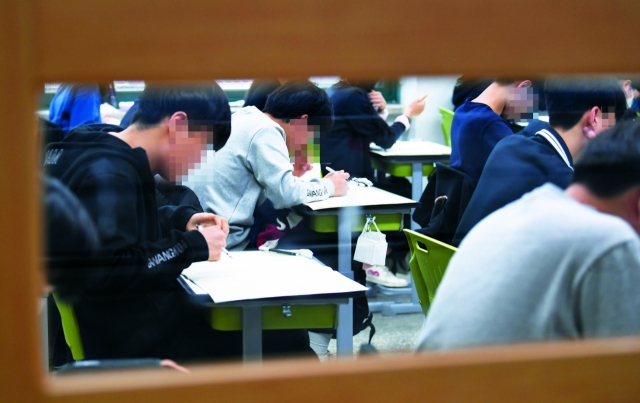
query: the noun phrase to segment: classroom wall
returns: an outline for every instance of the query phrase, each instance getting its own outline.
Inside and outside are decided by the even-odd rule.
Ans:
[[[453,109],[451,98],[456,81],[459,75],[444,75],[442,76],[409,76],[401,78],[400,83],[400,104],[406,105],[413,100],[422,97],[426,94],[429,94],[425,101],[426,105],[423,113],[412,121],[412,126],[409,132],[404,134],[400,140],[426,140],[444,144],[443,136],[441,126],[441,119],[438,106]]]

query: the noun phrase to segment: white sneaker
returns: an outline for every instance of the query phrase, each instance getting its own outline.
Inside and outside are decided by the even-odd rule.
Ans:
[[[366,281],[388,287],[398,288],[405,287],[409,284],[407,280],[398,278],[385,266],[372,266],[366,269]]]

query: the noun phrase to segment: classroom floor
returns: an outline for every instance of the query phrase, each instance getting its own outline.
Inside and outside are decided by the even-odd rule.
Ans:
[[[412,314],[404,314],[393,316],[384,316],[380,313],[374,313],[373,323],[376,329],[372,342],[373,346],[378,350],[380,354],[390,354],[402,352],[411,352],[415,349],[417,335],[424,321],[424,315],[420,313]],[[369,332],[368,328],[354,337],[354,355],[358,355],[361,345],[368,342]],[[370,302],[394,300],[401,302],[409,302],[409,296],[391,297],[378,294],[378,297],[372,298],[368,298]],[[336,359],[336,340],[332,339],[329,346],[330,359]]]

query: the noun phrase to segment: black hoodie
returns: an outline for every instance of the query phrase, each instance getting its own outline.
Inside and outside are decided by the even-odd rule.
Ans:
[[[62,142],[50,144],[46,149],[44,167],[49,175],[58,179],[73,192],[84,206],[96,225],[102,246],[100,267],[88,267],[99,279],[91,289],[77,290],[80,295],[73,303],[79,326],[86,358],[112,358],[158,356],[167,357],[166,343],[172,343],[187,317],[193,319],[186,295],[176,280],[182,270],[193,262],[207,260],[208,248],[204,238],[198,231],[184,232],[186,224],[194,209],[172,209],[170,214],[158,214],[154,179],[145,151],[140,148],[133,149],[123,141],[108,133],[122,131],[120,127],[107,125],[88,125],[75,128]],[[172,228],[162,236],[160,220],[164,220],[162,228]]]

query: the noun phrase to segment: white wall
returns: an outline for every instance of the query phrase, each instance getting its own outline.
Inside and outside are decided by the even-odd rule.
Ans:
[[[416,118],[412,119],[411,129],[401,137],[401,140],[426,140],[444,144],[443,136],[441,126],[441,120],[438,105],[452,110],[453,106],[451,102],[451,98],[456,81],[459,75],[453,75],[451,76],[409,76],[401,78],[400,83],[400,104],[406,105],[413,100],[422,97],[427,94],[425,110],[421,115]]]

